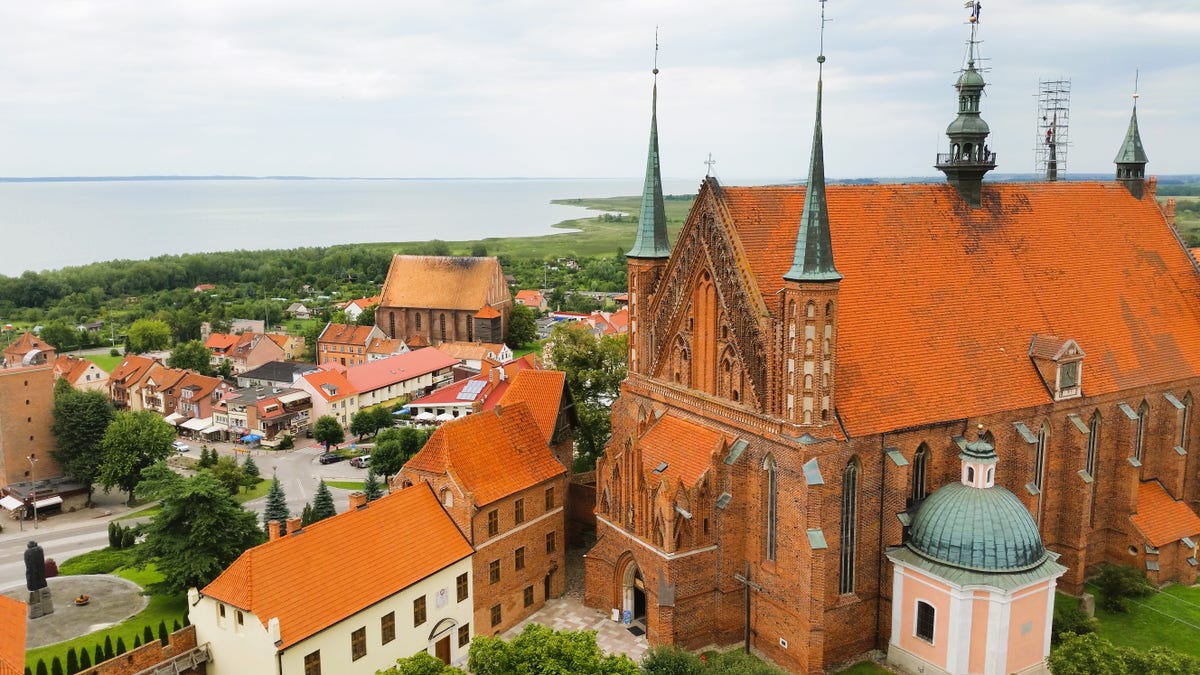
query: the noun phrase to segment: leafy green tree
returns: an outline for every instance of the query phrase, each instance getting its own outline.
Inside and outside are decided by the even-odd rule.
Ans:
[[[349,430],[351,434],[357,435],[360,441],[367,435],[373,433],[376,429],[374,417],[370,409],[363,409],[356,413],[352,416]]]
[[[708,654],[706,668],[707,672],[720,673],[727,675],[787,675],[785,671],[763,662],[756,657],[746,653],[741,650],[736,649],[727,651]]]
[[[373,501],[383,496],[383,488],[380,481],[374,471],[373,467],[369,465],[364,484],[364,493],[368,502]]]
[[[388,478],[396,474],[407,460],[403,455],[403,446],[398,434],[399,429],[392,429],[383,431],[376,439],[376,443],[371,455],[370,468],[383,476],[383,480],[387,482]]]
[[[627,336],[603,336],[598,339],[584,326],[561,324],[553,329],[550,338],[551,345],[549,359],[553,367],[565,371],[568,388],[576,404],[580,427],[576,443],[577,456],[575,470],[587,470],[594,467],[595,459],[601,455],[611,433],[611,421],[609,410],[619,393],[619,385],[626,377]]]
[[[301,517],[301,523],[302,527],[312,524],[315,520],[312,504],[309,502],[304,505]]]
[[[336,418],[329,415],[325,415],[318,418],[315,422],[313,428],[313,437],[327,448],[342,443],[345,438],[344,430]]]
[[[155,413],[148,411],[123,411],[118,413],[106,429],[100,445],[102,456],[99,468],[98,480],[106,489],[116,486],[129,493],[129,504],[134,502],[134,490],[141,478],[142,470],[169,457],[173,449],[171,444],[175,437],[175,430]]]
[[[57,401],[58,398],[76,390],[66,378],[56,378],[53,387],[53,398]]]
[[[228,359],[223,359],[221,363],[219,364],[217,372],[220,377],[226,380],[232,379],[233,369],[232,362]]]
[[[470,255],[473,257],[488,257],[488,250],[486,246],[483,242],[474,242],[471,247],[471,251]]]
[[[510,314],[506,344],[511,348],[516,349],[537,339],[536,317],[534,311],[528,306],[521,304],[514,304]]]
[[[199,340],[192,340],[175,346],[167,360],[167,366],[174,368],[192,370],[204,375],[210,375],[212,371],[210,360],[210,352],[203,342]]]
[[[170,327],[163,321],[151,319],[140,319],[132,323],[127,332],[130,350],[136,353],[165,349],[170,343],[171,335]]]
[[[55,396],[51,429],[55,436],[55,447],[51,452],[52,456],[66,474],[87,486],[89,503],[100,471],[101,445],[106,432],[117,413],[103,392],[92,390],[81,391],[71,388]],[[57,382],[66,382],[66,378],[60,378]]]
[[[377,433],[379,430],[391,428],[395,420],[391,410],[386,406],[381,405],[370,409],[374,423],[374,427],[372,433]]]
[[[336,515],[336,510],[331,493],[326,483],[322,480],[319,484],[314,496],[313,505],[313,522],[319,522],[319,521]]]
[[[78,348],[84,344],[84,340],[79,331],[64,322],[51,322],[44,326],[38,335],[41,339],[55,347],[58,351],[63,352]]]
[[[142,498],[161,500],[161,509],[144,528],[145,538],[143,545],[137,549],[137,559],[141,566],[153,561],[165,578],[159,588],[168,593],[182,593],[191,587],[202,588],[213,580],[245,550],[262,542],[266,538],[257,526],[256,514],[241,507],[229,493],[228,489],[208,472],[201,472],[190,478],[182,477],[161,463],[143,471],[143,480],[138,484],[137,491]]]
[[[212,476],[221,482],[229,491],[231,495],[236,495],[245,481],[245,475],[242,469],[232,457],[223,457],[218,459],[216,465],[208,469]]]
[[[638,675],[641,671],[629,657],[624,655],[605,655],[596,643],[596,631],[556,631],[540,624],[530,623],[510,643],[495,637],[478,636],[472,641],[469,654],[468,668],[475,675],[547,675],[559,673],[570,673],[574,675]]]
[[[672,646],[661,645],[651,647],[645,654],[641,663],[642,672],[646,675],[703,675],[706,666],[699,656],[689,651]]]
[[[1100,567],[1100,573],[1092,580],[1100,591],[1100,603],[1104,609],[1114,612],[1127,612],[1126,599],[1149,596],[1155,592],[1154,586],[1142,571],[1131,566],[1104,563]]]
[[[1047,664],[1054,675],[1132,675],[1126,666],[1120,650],[1107,640],[1095,634],[1077,636],[1068,633],[1063,635],[1063,639],[1058,649],[1052,650],[1047,660]]]
[[[377,675],[465,675],[465,672],[460,669],[443,664],[440,660],[425,651],[421,651],[411,656],[398,659],[395,666],[379,671]]]
[[[356,324],[360,326],[371,326],[375,324],[375,317],[378,304],[376,303],[369,306],[363,309],[356,321]]]
[[[273,476],[271,485],[266,496],[266,503],[263,515],[264,526],[272,520],[277,520],[280,525],[280,534],[286,534],[286,522],[290,515],[286,501],[286,496],[277,476]]]

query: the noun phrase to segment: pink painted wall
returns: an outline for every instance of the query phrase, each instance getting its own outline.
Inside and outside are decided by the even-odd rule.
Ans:
[[[950,618],[950,587],[945,583],[926,576],[912,569],[905,569],[903,577],[903,601],[906,605],[901,610],[901,624],[899,638],[899,644],[902,649],[943,669],[947,666],[948,637]],[[917,601],[923,601],[935,607],[934,644],[916,636]]]
[[[974,591],[972,603],[972,627],[970,640],[968,668],[971,673],[983,673],[986,665],[988,617],[990,608],[989,603],[990,594],[986,591]]]
[[[1015,672],[1041,662],[1046,651],[1045,638],[1047,603],[1053,602],[1049,582],[1043,582],[1023,591],[1021,597],[1014,600],[1011,606],[1010,615],[1006,672]]]

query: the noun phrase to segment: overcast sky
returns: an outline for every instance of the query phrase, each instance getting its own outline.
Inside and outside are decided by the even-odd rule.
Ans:
[[[412,177],[636,177],[644,171],[656,24],[659,28],[659,122],[664,176],[702,178],[710,151],[724,181],[801,177],[806,172],[812,129],[820,3],[816,0],[662,0],[546,1],[364,0],[108,0],[0,2],[0,176],[203,174]],[[1194,0],[983,1],[980,35],[989,84],[983,107],[1001,172],[1033,171],[1038,78],[1072,79],[1068,172],[1109,172],[1129,119],[1135,70],[1140,68],[1139,120],[1152,174],[1200,173],[1200,4]],[[956,105],[952,85],[964,58],[968,13],[961,0],[829,0],[826,8],[825,131],[827,174],[833,177],[929,175]]]

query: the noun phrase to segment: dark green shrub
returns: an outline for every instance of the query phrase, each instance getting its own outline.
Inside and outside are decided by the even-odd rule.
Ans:
[[[167,646],[169,642],[169,636],[165,622],[166,621],[160,621],[158,628],[158,637],[160,641],[163,646]]]
[[[122,542],[121,549],[127,549],[132,548],[136,542],[136,533],[133,527],[126,528],[123,528],[122,537]]]
[[[113,658],[114,654],[113,645],[111,637],[106,635],[104,644],[103,653],[105,660]]]
[[[1056,602],[1053,615],[1052,644],[1056,646],[1060,643],[1063,633],[1071,633],[1075,635],[1082,635],[1095,632],[1098,626],[1098,621],[1094,618],[1088,616],[1078,605],[1073,598],[1065,598],[1060,602]]]
[[[142,645],[142,641],[141,636],[135,634],[133,645],[133,649],[136,650]]]
[[[51,675],[65,675],[64,667],[61,660],[58,656],[55,656],[52,661],[51,666]]]
[[[74,675],[80,671],[78,655],[75,648],[71,646],[66,655],[66,667],[67,675]]]
[[[122,637],[118,637],[116,644],[115,655],[119,655],[124,654],[127,650],[126,646]]]
[[[1105,563],[1101,566],[1099,574],[1091,581],[1099,589],[1101,596],[1100,601],[1103,608],[1108,611],[1115,612],[1123,612],[1127,611],[1125,600],[1132,598],[1145,597],[1154,593],[1156,589],[1146,576],[1138,569],[1128,566]]]
[[[92,660],[89,651],[85,648],[80,650],[80,654],[79,667],[81,671],[88,669],[92,666]]]
[[[173,625],[172,632],[178,632],[182,627],[178,619],[174,619]]]
[[[111,348],[109,354],[109,355],[113,357],[117,357],[121,355],[120,354],[119,350],[115,348]]]
[[[149,625],[145,625],[143,631],[142,640],[143,644],[148,644],[154,640],[154,634],[152,629]]]
[[[97,644],[95,648],[94,655],[94,664],[97,665],[105,661],[106,659],[104,650],[101,644]]]
[[[49,675],[44,659],[39,659],[35,669],[36,675]]]
[[[293,437],[289,434],[284,434],[280,440],[278,448],[281,450],[288,450],[294,448],[294,441]]]

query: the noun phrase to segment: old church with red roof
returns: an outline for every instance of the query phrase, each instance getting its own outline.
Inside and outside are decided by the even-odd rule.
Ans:
[[[628,257],[630,329],[627,379],[612,410],[612,439],[597,466],[597,543],[586,555],[586,602],[595,608],[626,610],[654,643],[685,646],[746,644],[792,672],[814,673],[869,650],[888,648],[894,619],[915,609],[894,605],[893,566],[886,552],[909,542],[914,517],[929,494],[961,479],[961,455],[976,432],[1004,463],[995,480],[1027,510],[1046,548],[1065,569],[1058,588],[1076,594],[1101,561],[1135,565],[1159,582],[1196,579],[1200,454],[1191,410],[1200,391],[1200,274],[1156,197],[1134,110],[1118,153],[1115,181],[994,183],[983,178],[997,164],[979,106],[985,84],[972,53],[957,83],[956,115],[947,131],[949,151],[932,158],[948,180],[941,184],[825,185],[820,80],[807,186],[734,187],[706,178],[674,246],[668,242],[662,200],[656,117],[652,114],[649,156],[639,228]],[[966,542],[926,541],[919,550],[957,550]],[[979,535],[968,545],[988,548],[990,539]]]

